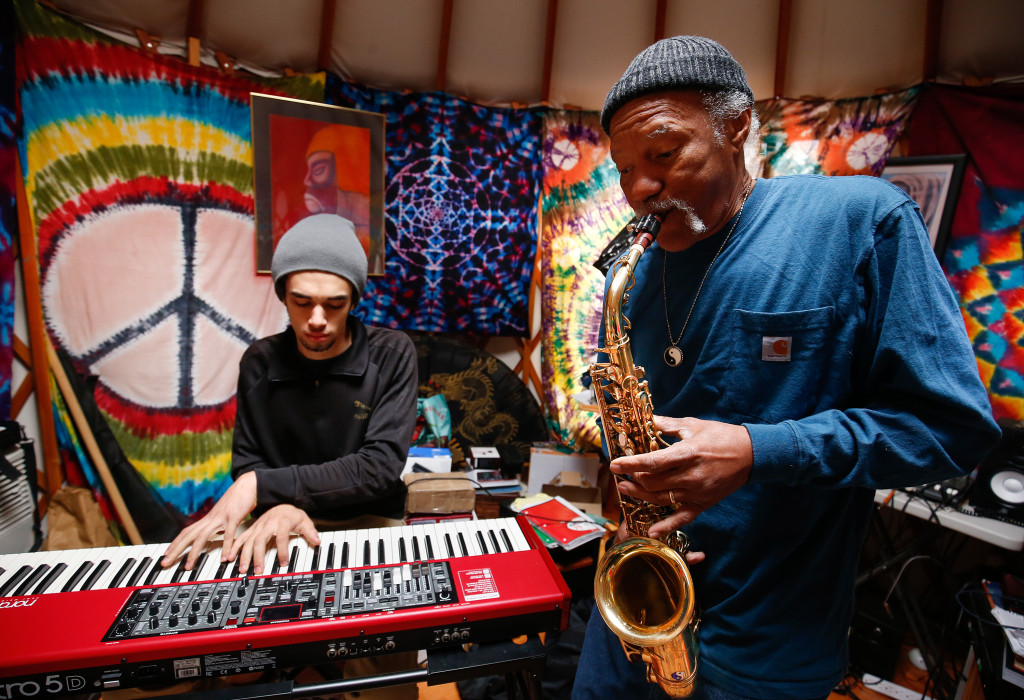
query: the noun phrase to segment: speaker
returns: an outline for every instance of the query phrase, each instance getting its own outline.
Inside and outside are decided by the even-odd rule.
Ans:
[[[969,503],[984,514],[993,514],[1016,520],[1024,521],[1024,423],[1000,418],[999,424],[1003,432],[1000,443],[978,468],[978,474],[970,492]]]

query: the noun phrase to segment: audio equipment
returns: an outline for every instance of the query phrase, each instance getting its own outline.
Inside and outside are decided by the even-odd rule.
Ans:
[[[999,423],[1003,433],[999,444],[978,468],[978,473],[969,495],[969,501],[978,514],[1006,518],[1016,521],[1024,521],[1024,423],[1000,418]]]
[[[165,550],[167,544],[122,548],[132,555],[116,557],[108,549],[72,550],[0,557],[0,628],[0,698],[56,697],[320,663],[347,658],[495,640],[566,628],[571,596],[550,556],[522,517],[322,533],[320,548],[301,547],[304,541],[296,540],[287,570],[256,577],[246,574],[210,579],[171,567],[170,580],[141,583],[130,579],[152,570],[141,562]],[[90,572],[107,563],[90,587],[80,578],[68,591],[59,583],[65,572],[91,560]],[[44,587],[48,574],[59,567],[61,572]],[[210,570],[207,561],[193,571]]]

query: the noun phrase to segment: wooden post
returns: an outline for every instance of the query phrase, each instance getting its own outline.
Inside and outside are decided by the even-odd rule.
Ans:
[[[98,473],[121,523],[132,544],[143,544],[142,538],[126,505],[101,451],[97,443],[72,386],[64,370],[63,366],[50,341],[46,337],[45,342],[47,356],[57,384],[81,438]]]
[[[439,46],[436,79],[436,90],[443,92],[446,88],[446,81],[452,19],[453,7],[453,0],[444,0],[442,13],[441,32]]]
[[[320,34],[318,50],[318,68],[323,71],[328,71],[330,68],[333,37],[333,33],[336,4],[336,0],[322,0],[322,5]]]
[[[779,14],[777,30],[777,48],[776,55],[773,97],[783,97],[785,92],[785,82],[788,63],[788,52],[791,27],[792,7],[792,0],[780,0],[779,7]]]
[[[188,43],[188,61],[191,66],[199,66],[201,61],[200,48],[200,36],[202,32],[203,6],[203,0],[189,0],[188,7],[186,30],[186,35]]]
[[[553,66],[553,59],[557,20],[558,8],[558,0],[548,0],[548,8],[546,26],[545,45],[545,49],[542,80],[542,86],[541,103],[547,105],[550,99],[551,82]]]
[[[667,0],[657,0],[656,8],[654,34],[654,40],[655,42],[659,41],[665,37],[665,29],[667,10]]]
[[[939,46],[941,37],[943,4],[942,0],[928,0],[926,14],[924,55],[922,73],[923,82],[936,80]]]
[[[19,226],[19,240],[25,308],[31,354],[31,372],[34,383],[40,434],[40,441],[47,493],[52,497],[62,486],[64,479],[58,450],[50,389],[50,381],[45,346],[47,339],[43,314],[35,231],[25,189],[20,155],[16,150],[15,159],[16,198]]]

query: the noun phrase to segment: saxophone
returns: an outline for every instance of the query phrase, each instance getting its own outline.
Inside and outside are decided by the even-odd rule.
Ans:
[[[647,681],[658,684],[669,697],[687,697],[693,692],[697,665],[699,615],[696,611],[692,579],[684,558],[689,542],[684,532],[676,531],[659,540],[649,537],[650,526],[674,510],[619,494],[624,522],[631,536],[609,548],[598,564],[595,580],[595,602],[608,627],[618,636],[629,661],[643,660],[647,666]],[[630,247],[609,270],[612,279],[604,299],[605,347],[598,350],[608,355],[608,363],[594,363],[590,369],[605,436],[611,458],[654,451],[667,446],[653,426],[653,407],[642,367],[634,366],[628,334],[629,322],[621,310],[628,290],[635,284],[633,273],[639,259],[657,235],[661,222],[650,214],[631,224],[635,237]],[[627,476],[615,475],[616,485]]]

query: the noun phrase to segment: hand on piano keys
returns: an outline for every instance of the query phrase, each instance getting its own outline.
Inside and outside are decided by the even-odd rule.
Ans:
[[[294,535],[301,536],[309,546],[314,548],[320,544],[320,537],[310,517],[302,510],[290,504],[282,504],[272,508],[262,515],[249,527],[235,539],[229,551],[222,556],[223,561],[231,561],[238,560],[240,568],[244,570],[249,568],[249,563],[253,562],[254,575],[264,574],[269,542],[274,542],[272,549],[278,553],[277,563],[281,566],[287,566],[289,562],[289,542]]]
[[[276,546],[268,548],[262,560],[265,574],[299,573],[443,559],[529,550],[531,546],[515,517],[489,520],[460,521],[329,532],[320,533],[320,545],[312,546],[297,534],[288,538],[286,565],[281,565]],[[202,582],[255,574],[253,565],[246,571],[241,571],[237,560],[221,562],[223,540],[211,541],[197,553],[195,566],[189,571],[184,568],[186,558],[180,556],[175,565],[167,568],[161,566],[162,555],[168,550],[169,543],[0,555],[0,598],[18,596],[184,582]]]
[[[190,571],[194,568],[205,545],[216,537],[217,533],[223,533],[224,547],[230,552],[236,530],[246,517],[257,506],[257,484],[255,472],[247,472],[238,477],[205,516],[185,528],[169,545],[163,557],[163,567],[170,567],[175,563],[179,555],[186,554],[185,569]]]

